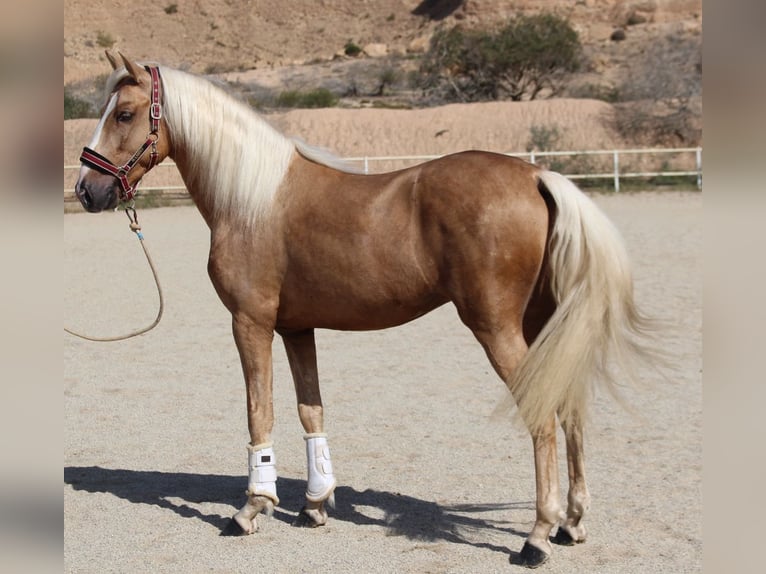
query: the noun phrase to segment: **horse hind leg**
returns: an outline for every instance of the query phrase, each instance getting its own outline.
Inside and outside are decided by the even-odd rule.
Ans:
[[[555,416],[553,416],[540,432],[532,435],[536,482],[536,521],[520,553],[511,559],[514,563],[532,568],[539,566],[547,561],[552,552],[549,536],[554,527],[562,522],[564,515],[559,498],[559,479],[558,472]],[[484,348],[491,363],[503,381],[508,381],[513,371],[520,362],[527,351],[527,344],[520,328],[510,326],[493,332],[473,331]]]
[[[458,304],[458,310],[463,321],[472,331],[483,347],[491,363],[502,380],[507,384],[527,353],[529,346],[536,338],[555,309],[555,303],[545,287],[544,278],[539,277],[529,300],[509,298],[486,298],[485,301],[504,301],[505,305],[485,304],[480,312],[476,307],[464,307]],[[535,522],[520,552],[510,558],[513,563],[532,568],[537,567],[547,561],[553,551],[549,537],[555,527],[565,522],[565,516],[560,500],[556,427],[556,417],[553,413],[540,430],[532,435],[535,468],[536,508]],[[482,299],[474,299],[474,304]]]
[[[568,468],[569,488],[567,499],[568,505],[565,519],[560,525],[557,533],[553,540],[556,544],[567,546],[585,542],[587,534],[583,519],[590,507],[590,495],[586,484],[583,445],[583,432],[581,420],[571,419],[562,423],[566,442]]]
[[[568,546],[584,542],[586,538],[586,531],[583,519],[590,507],[590,495],[586,485],[583,442],[583,422],[577,417],[571,417],[567,420],[562,420],[561,425],[565,438],[569,485],[566,516],[560,523],[556,534],[551,540],[557,545]],[[525,336],[529,345],[533,342],[555,310],[555,302],[543,278],[537,288],[536,293],[526,311],[524,321]]]
[[[295,334],[282,334],[295,386],[300,421],[306,433],[304,439],[306,443],[307,473],[306,503],[294,522],[294,526],[315,527],[325,525],[329,517],[325,506],[334,506],[334,492],[337,482],[334,475],[327,438],[323,430],[323,409],[319,386],[314,332],[311,330]]]
[[[518,564],[532,568],[539,566],[548,560],[552,551],[549,536],[554,527],[563,520],[564,514],[560,504],[559,495],[559,482],[557,458],[556,429],[555,417],[551,417],[550,421],[537,433],[532,436],[533,441],[536,483],[536,518],[535,523],[517,559]]]

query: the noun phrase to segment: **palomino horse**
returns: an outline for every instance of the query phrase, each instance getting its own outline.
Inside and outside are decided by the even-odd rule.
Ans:
[[[336,484],[325,432],[317,369],[314,329],[369,330],[402,325],[450,301],[483,347],[496,371],[510,390],[533,441],[536,476],[536,521],[517,560],[532,567],[544,562],[553,550],[548,536],[557,528],[553,541],[569,545],[586,540],[583,518],[590,501],[584,473],[582,428],[594,380],[613,382],[607,363],[611,356],[629,367],[645,350],[646,323],[634,305],[628,260],[619,234],[592,202],[565,177],[508,156],[476,151],[459,153],[396,172],[374,175],[356,174],[335,157],[279,134],[250,109],[203,79],[171,68],[139,65],[121,55],[122,63],[109,55],[114,70],[107,83],[107,105],[89,147],[84,150],[76,194],[86,210],[98,213],[132,197],[138,180],[165,156],[174,159],[192,198],[212,232],[208,269],[214,287],[233,318],[233,332],[245,377],[250,441],[247,501],[232,519],[245,534],[257,530],[256,516],[278,505],[275,456],[272,440],[272,342],[275,331],[283,338],[295,385],[300,420],[305,430],[308,468],[306,504],[299,518],[305,525],[324,525]],[[565,432],[569,479],[566,511],[559,500],[556,443],[556,418]]]

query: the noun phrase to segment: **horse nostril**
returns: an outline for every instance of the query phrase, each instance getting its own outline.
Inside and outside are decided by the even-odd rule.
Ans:
[[[76,195],[85,209],[89,209],[93,205],[93,200],[92,196],[83,183],[76,185]]]

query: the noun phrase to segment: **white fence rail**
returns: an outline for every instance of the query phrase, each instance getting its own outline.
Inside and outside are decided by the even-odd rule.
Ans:
[[[656,148],[609,150],[524,152],[504,154],[525,159],[531,162],[559,171],[573,180],[612,180],[614,192],[620,192],[621,180],[637,178],[686,177],[695,178],[697,188],[702,189],[702,147],[689,148]],[[185,197],[186,189],[172,161],[165,161],[146,177],[145,184],[140,187],[142,192],[160,192],[171,197]],[[346,161],[362,163],[365,174],[394,169],[437,158],[442,155],[402,155],[398,156],[367,156],[347,157]],[[74,200],[74,185],[80,165],[64,165],[64,189],[65,201]]]

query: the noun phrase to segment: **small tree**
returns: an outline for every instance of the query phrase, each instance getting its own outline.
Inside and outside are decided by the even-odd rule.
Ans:
[[[94,111],[90,103],[76,96],[65,86],[64,93],[64,120],[83,118],[88,118],[95,117]]]
[[[671,33],[653,40],[625,72],[625,76],[618,92],[623,102],[616,117],[616,125],[621,134],[628,139],[641,143],[653,145],[695,145],[701,140],[700,111],[702,84],[701,38],[697,35],[686,35]]]
[[[531,16],[517,16],[496,32],[466,29],[458,26],[448,30],[443,29],[436,32],[422,63],[423,87],[441,91],[447,100],[479,101],[509,98],[515,101],[557,95],[563,88],[566,75],[579,69],[582,50],[578,35],[567,20],[555,15],[543,13]]]

